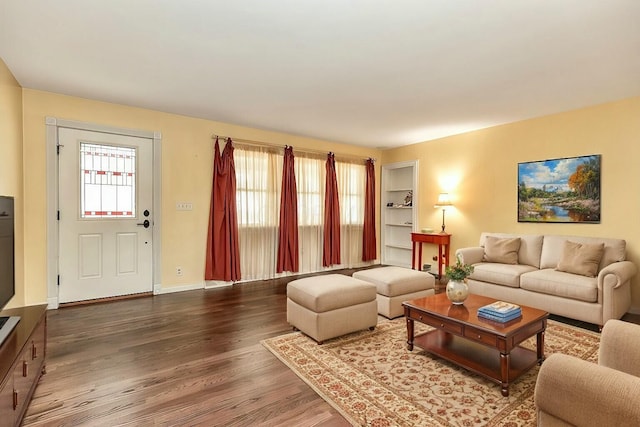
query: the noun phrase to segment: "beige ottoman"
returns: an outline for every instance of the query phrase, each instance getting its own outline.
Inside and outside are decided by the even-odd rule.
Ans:
[[[390,266],[363,270],[353,273],[353,277],[375,284],[377,289],[377,307],[378,313],[388,318],[392,318],[400,316],[404,314],[402,302],[435,294],[435,279],[432,275],[428,273],[401,267]]]
[[[298,329],[315,340],[320,344],[325,340],[368,328],[373,329],[377,324],[376,286],[365,281],[339,274],[328,274],[299,279],[290,282],[287,286],[287,320],[294,328]]]

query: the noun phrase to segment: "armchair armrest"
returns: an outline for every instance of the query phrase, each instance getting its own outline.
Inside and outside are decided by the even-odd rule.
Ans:
[[[635,324],[613,319],[605,323],[602,331],[599,352],[599,364],[640,378],[640,326]]]
[[[637,400],[640,393],[640,378],[606,367],[567,355],[556,353],[548,357],[541,366],[535,388],[534,398],[539,420],[547,418],[543,414],[548,414],[571,425],[578,426],[640,426],[640,407]]]
[[[484,247],[468,247],[464,248],[457,249],[455,254],[457,259],[458,255],[461,257],[461,261],[466,264],[475,264],[481,262],[483,258],[484,254]]]

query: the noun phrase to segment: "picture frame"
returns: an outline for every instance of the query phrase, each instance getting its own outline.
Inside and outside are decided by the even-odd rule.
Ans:
[[[601,215],[601,154],[552,159],[537,161],[518,163],[518,222],[551,223],[600,223]]]

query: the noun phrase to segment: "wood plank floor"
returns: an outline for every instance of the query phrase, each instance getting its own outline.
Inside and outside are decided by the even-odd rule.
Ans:
[[[52,310],[48,314],[47,374],[41,379],[27,413],[23,426],[110,426],[121,425],[144,426],[257,426],[347,426],[346,420],[260,344],[261,340],[292,331],[286,321],[286,283],[295,278],[288,278],[237,285],[225,288],[192,291]],[[640,316],[627,315],[624,319],[638,323]],[[342,270],[342,274],[350,274],[355,270]]]
[[[259,343],[263,339],[291,332],[286,320],[286,284],[292,278],[242,284],[225,288],[192,291],[51,310],[48,314],[47,374],[42,377],[26,415],[23,426],[104,426],[127,425],[278,426],[347,426],[346,420]],[[355,270],[342,270],[345,275]]]

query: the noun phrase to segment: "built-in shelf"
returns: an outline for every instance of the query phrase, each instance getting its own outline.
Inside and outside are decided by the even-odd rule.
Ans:
[[[383,264],[401,266],[411,268],[412,262],[412,254],[411,233],[417,230],[417,219],[416,208],[417,204],[418,160],[384,165],[382,167],[382,204],[387,208],[382,210],[382,218],[381,248]],[[410,191],[412,193],[411,204],[407,206],[407,198]]]
[[[399,224],[389,223],[384,225],[387,225],[385,226],[398,227],[408,227],[413,229],[413,225],[411,224]]]

